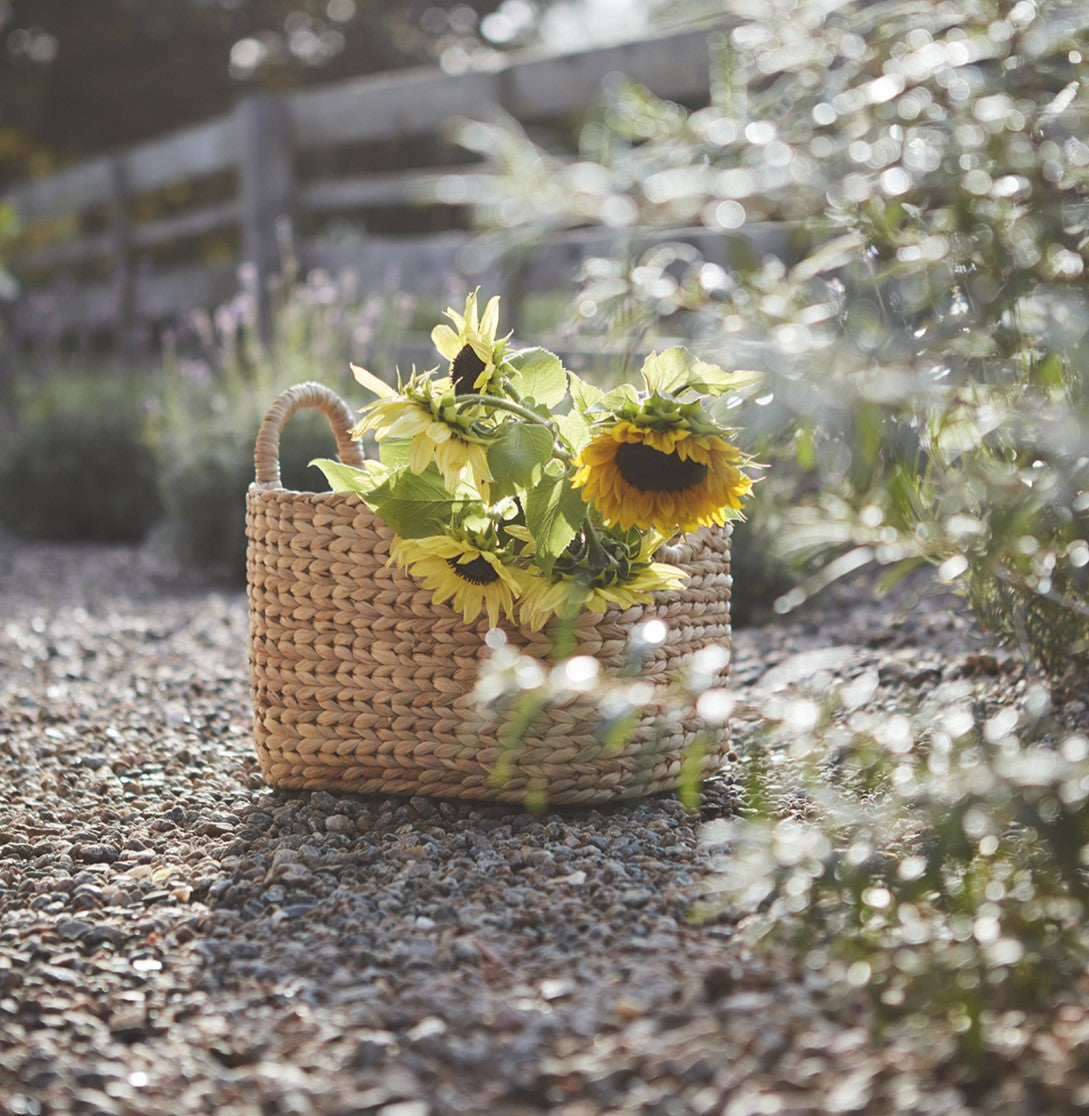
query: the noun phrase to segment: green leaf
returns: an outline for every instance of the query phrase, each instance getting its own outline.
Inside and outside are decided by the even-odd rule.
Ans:
[[[913,556],[899,561],[884,570],[877,581],[877,591],[880,596],[892,591],[908,575],[926,563],[926,559],[920,556]]]
[[[518,351],[508,356],[506,363],[514,369],[509,378],[511,385],[521,398],[551,408],[563,399],[567,391],[567,374],[559,357],[544,348],[536,347]]]
[[[568,372],[570,391],[574,406],[580,413],[586,413],[593,407],[601,403],[604,397],[605,393],[594,385],[583,379],[573,372]]]
[[[586,505],[578,491],[571,487],[566,474],[556,478],[547,476],[529,492],[525,506],[527,527],[535,541],[537,563],[545,573],[549,572],[554,561],[573,539],[586,514]]]
[[[412,439],[391,439],[382,441],[378,445],[379,458],[381,462],[392,470],[407,468],[409,460],[409,447]]]
[[[365,495],[370,493],[386,479],[386,472],[378,462],[369,462],[364,468],[344,464],[340,461],[329,459],[314,459],[308,464],[321,469],[333,492],[353,492]]]
[[[798,466],[803,472],[812,473],[817,469],[817,449],[813,427],[806,425],[798,429],[795,440],[795,455]]]
[[[439,471],[432,465],[420,475],[406,471],[397,473],[367,495],[366,500],[393,533],[403,538],[417,538],[438,534],[457,515],[468,507],[469,501],[464,497],[447,493]]]
[[[590,438],[590,425],[579,411],[573,411],[567,414],[554,416],[553,419],[561,434],[571,447],[574,452],[580,451]]]
[[[540,478],[543,465],[552,457],[553,441],[551,433],[544,427],[522,422],[507,422],[500,429],[495,440],[488,448],[488,465],[494,480],[490,488],[493,501],[532,487]]]
[[[639,405],[640,401],[639,391],[632,385],[625,383],[603,395],[598,402],[599,409],[610,410],[615,410],[627,403]]]
[[[675,347],[658,354],[653,352],[646,358],[641,371],[648,392],[668,393],[682,389],[687,386],[687,375],[690,367],[694,362],[692,355],[684,347]]]
[[[840,269],[858,261],[866,246],[865,238],[859,232],[849,232],[826,242],[796,265],[791,274],[791,280],[798,282],[807,282],[816,276]]]
[[[727,372],[718,366],[695,358],[688,350],[682,347],[674,347],[662,353],[648,356],[642,368],[642,374],[649,392],[677,395],[686,390],[692,390],[704,394],[721,394],[727,391],[738,391],[752,386],[763,380],[763,373],[754,371],[741,371]]]

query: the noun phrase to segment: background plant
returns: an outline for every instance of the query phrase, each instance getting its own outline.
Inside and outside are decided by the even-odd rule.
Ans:
[[[245,569],[244,517],[245,493],[253,478],[253,449],[260,423],[276,394],[294,384],[313,379],[340,384],[352,358],[378,359],[414,311],[414,300],[404,297],[364,296],[350,275],[335,280],[322,272],[297,281],[290,270],[277,296],[274,333],[266,343],[258,333],[253,284],[246,274],[236,297],[213,314],[195,313],[166,339],[158,404],[151,426],[165,516],[156,533],[156,546],[186,564],[238,579]],[[284,486],[303,491],[325,487],[319,472],[308,467],[310,459],[333,444],[326,421],[315,413],[297,415],[285,429],[279,450]]]
[[[462,131],[497,171],[481,223],[517,241],[571,225],[606,224],[617,230],[618,257],[588,261],[574,306],[585,331],[614,331],[634,347],[681,337],[714,362],[768,370],[735,419],[771,469],[748,529],[802,568],[806,580],[779,602],[787,610],[830,582],[873,564],[885,568],[884,585],[924,565],[966,596],[983,624],[1021,645],[1046,672],[1084,671],[1089,630],[1086,362],[1087,108],[1082,76],[1089,43],[1089,18],[1080,4],[953,0],[941,3],[734,2],[716,6],[709,42],[713,93],[707,106],[674,105],[619,77],[569,152],[543,149],[505,119]],[[1039,1104],[1073,1105],[1076,1089],[1044,1084],[1048,1028],[1067,1000],[1084,1000],[1087,818],[1086,739],[1061,709],[1049,711],[1048,685],[985,700],[964,685],[939,688],[922,703],[871,704],[879,681],[865,675],[832,692],[761,699],[755,734],[743,742],[747,816],[726,831],[713,915],[737,919],[744,942],[793,951],[798,966],[885,1027],[949,1049],[961,1082],[983,1092],[1006,1072],[1037,1083]],[[786,780],[808,790],[806,816],[772,809]],[[710,6],[690,3],[681,14],[701,18]]]
[[[501,173],[480,218],[492,227],[519,226],[523,236],[570,224],[608,223],[636,246],[629,259],[590,261],[577,304],[580,314],[656,344],[662,335],[687,336],[718,363],[767,366],[771,377],[738,424],[763,434],[762,457],[794,463],[790,505],[806,505],[766,531],[791,558],[820,559],[825,573],[810,586],[874,561],[905,571],[917,563],[935,564],[968,594],[982,619],[1052,667],[1079,655],[1089,632],[1085,577],[1086,279],[1087,188],[1086,97],[1079,75],[1089,42],[1083,8],[1072,3],[821,3],[783,0],[771,4],[727,3],[727,22],[711,35],[712,99],[695,110],[660,100],[630,80],[615,80],[600,111],[582,128],[578,151],[563,156],[537,148],[507,120],[465,133]],[[710,255],[678,240],[639,251],[637,230],[688,226],[721,231],[724,247]]]
[[[0,400],[0,523],[20,535],[64,540],[83,539],[106,541],[141,539],[161,513],[155,463],[144,434],[150,389],[147,379],[114,364],[82,367],[64,361],[47,371],[11,381]]]

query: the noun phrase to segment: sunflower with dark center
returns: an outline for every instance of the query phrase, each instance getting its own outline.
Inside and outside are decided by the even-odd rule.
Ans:
[[[502,614],[513,620],[515,613],[515,601],[521,594],[526,575],[520,570],[506,563],[502,555],[452,535],[440,535],[414,539],[393,538],[390,550],[390,560],[419,580],[432,593],[435,604],[449,600],[452,607],[461,612],[466,623],[472,623],[483,611],[487,614],[490,626],[495,628]]]
[[[597,533],[597,552],[575,541],[553,565],[550,573],[544,573],[532,560],[522,579],[522,592],[518,603],[521,624],[530,630],[540,630],[554,617],[571,621],[582,609],[599,615],[611,607],[623,611],[633,606],[651,604],[655,593],[680,590],[687,579],[688,573],[677,566],[652,560],[663,539],[656,531],[639,538],[637,543],[617,537],[614,532]],[[506,524],[505,531],[522,545],[521,556],[534,559],[537,550],[532,536],[524,527]]]
[[[432,340],[439,353],[450,362],[449,372],[456,395],[487,393],[499,376],[499,368],[504,358],[509,335],[497,339],[499,296],[492,296],[481,315],[478,310],[477,301],[478,291],[473,291],[467,296],[464,312],[460,314],[449,307],[444,312],[456,328],[440,323],[432,332]]]
[[[472,433],[467,420],[461,420],[457,414],[452,393],[447,386],[444,394],[436,389],[428,373],[414,374],[396,391],[366,370],[352,365],[357,380],[380,397],[361,409],[362,418],[351,431],[352,438],[359,439],[372,432],[378,442],[404,440],[408,442],[408,467],[418,476],[434,461],[442,476],[447,491],[453,493],[468,475],[483,498],[487,499],[492,476],[488,465],[486,445]]]
[[[702,525],[722,524],[736,516],[754,481],[741,470],[745,460],[740,450],[717,433],[697,432],[683,422],[661,428],[624,420],[603,428],[579,455],[572,484],[582,490],[583,499],[597,508],[605,524],[656,530],[665,535],[693,530]]]

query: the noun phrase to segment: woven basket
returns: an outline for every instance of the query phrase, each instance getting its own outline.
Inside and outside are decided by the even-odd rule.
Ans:
[[[686,756],[699,744],[701,776],[717,769],[729,744],[726,725],[709,730],[690,711],[667,711],[660,699],[652,700],[629,742],[620,749],[602,743],[601,712],[589,696],[579,696],[542,710],[513,746],[505,738],[502,710],[480,706],[472,694],[485,648],[486,618],[469,625],[450,606],[433,604],[431,593],[401,570],[387,565],[391,533],[354,493],[296,493],[281,486],[278,456],[280,431],[300,408],[317,408],[330,422],[343,463],[360,464],[360,447],[349,437],[353,414],[344,402],[320,384],[306,383],[282,393],[267,413],[255,446],[256,480],[247,493],[249,640],[257,753],[265,780],[274,787],[522,801],[531,796],[556,804],[625,798],[677,788]],[[581,616],[575,629],[579,653],[597,656],[605,672],[622,665],[633,625],[654,616],[667,621],[668,635],[646,660],[640,679],[661,684],[675,676],[687,654],[714,643],[729,648],[729,529],[701,529],[680,546],[678,563],[691,575],[682,591],[657,593],[652,605]],[[505,625],[509,642],[543,662],[551,656],[551,638]]]

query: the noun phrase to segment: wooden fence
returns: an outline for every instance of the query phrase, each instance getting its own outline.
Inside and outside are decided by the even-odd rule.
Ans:
[[[702,29],[571,54],[516,57],[494,70],[453,75],[422,68],[356,79],[281,96],[247,95],[225,116],[79,165],[8,192],[23,230],[7,260],[24,291],[21,319],[33,323],[36,306],[53,334],[113,330],[124,337],[136,323],[160,323],[194,307],[214,305],[232,296],[242,262],[254,266],[261,293],[281,265],[285,232],[302,267],[357,272],[365,292],[444,296],[454,287],[480,280],[465,216],[480,172],[444,132],[451,117],[481,117],[499,108],[530,127],[577,119],[613,71],[627,73],[663,97],[696,103],[708,96],[708,31]],[[559,288],[588,255],[609,252],[611,238],[601,231],[574,231],[554,237],[547,246],[520,257],[517,291]],[[725,235],[691,231],[712,259],[728,254]],[[262,293],[261,320],[268,321],[267,294]]]

